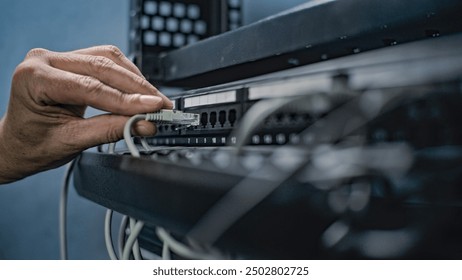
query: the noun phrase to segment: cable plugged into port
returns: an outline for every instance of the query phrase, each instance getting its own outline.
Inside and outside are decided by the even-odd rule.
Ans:
[[[185,113],[181,111],[163,109],[154,113],[150,113],[145,115],[145,119],[148,121],[155,122],[158,124],[168,124],[163,128],[168,131],[169,125],[178,125],[191,126],[195,126],[199,125],[200,121],[200,116],[197,114],[189,113]],[[207,114],[205,117],[207,118]]]

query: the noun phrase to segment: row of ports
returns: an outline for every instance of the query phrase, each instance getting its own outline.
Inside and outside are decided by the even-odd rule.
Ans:
[[[234,108],[227,111],[223,110],[218,111],[204,112],[200,113],[200,128],[225,128],[234,127],[237,120],[237,112]],[[310,125],[317,119],[311,115],[307,114],[285,113],[279,113],[269,117],[265,120],[265,124],[270,127],[274,125],[280,126],[281,125]],[[158,125],[158,131],[162,133],[166,133],[171,134],[177,132],[179,127],[175,125]]]
[[[177,132],[178,126],[176,125],[158,125],[157,128],[158,132],[162,133],[169,132]]]
[[[313,123],[313,122],[318,118],[314,116],[309,114],[287,113],[277,113],[265,119],[265,123],[267,126],[278,125],[308,125]]]
[[[233,127],[237,120],[237,113],[236,109],[231,109],[227,111],[225,110],[206,112],[200,113],[200,126],[198,127],[205,128],[220,128]],[[171,134],[177,132],[179,127],[175,125],[159,125],[157,128],[159,133],[166,133]]]
[[[208,112],[202,112],[200,116],[200,126],[201,124],[202,128],[206,128],[209,124],[211,128],[222,127],[222,128],[229,124],[229,126],[233,127],[237,119],[237,113],[235,109],[231,109],[227,111],[224,110]]]

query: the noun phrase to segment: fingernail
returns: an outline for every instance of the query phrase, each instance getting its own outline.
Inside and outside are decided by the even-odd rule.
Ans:
[[[151,107],[160,108],[163,102],[162,103],[162,98],[161,98],[157,96],[146,95],[142,95],[140,98],[140,100],[142,103],[147,105]]]

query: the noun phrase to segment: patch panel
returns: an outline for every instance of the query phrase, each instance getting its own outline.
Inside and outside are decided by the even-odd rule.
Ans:
[[[150,143],[156,145],[189,145],[208,146],[232,144],[237,139],[229,138],[230,132],[239,126],[239,122],[245,113],[255,104],[260,100],[254,97],[251,100],[249,95],[250,89],[255,86],[251,84],[242,86],[238,89],[222,89],[218,91],[204,92],[193,92],[185,94],[175,100],[176,108],[186,113],[192,113],[199,114],[200,118],[200,125],[180,128],[173,125],[158,125],[158,134],[154,137],[147,140]],[[318,116],[314,116],[289,108],[284,111],[280,111],[268,117],[262,124],[253,136],[249,144],[258,145],[280,145],[288,143],[296,143],[299,141],[295,135],[310,125],[316,120]],[[263,94],[260,98],[264,98]]]

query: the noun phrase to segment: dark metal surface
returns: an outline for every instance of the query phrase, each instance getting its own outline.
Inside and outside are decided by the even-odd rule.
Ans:
[[[242,175],[232,170],[218,171],[203,165],[197,167],[120,155],[98,154],[85,152],[78,159],[74,176],[76,189],[79,194],[99,204],[132,217],[146,221],[149,226],[162,226],[176,234],[185,235],[214,203],[242,179]],[[283,185],[238,222],[218,241],[218,246],[234,253],[269,258],[304,258],[320,254],[314,241],[331,220],[332,213],[315,210],[316,204],[306,203],[318,197],[310,189],[294,186]],[[265,183],[266,179],[257,179],[255,187]],[[285,238],[289,231],[293,238],[289,241]],[[304,223],[308,219],[312,224]],[[287,246],[294,247],[287,251]]]
[[[194,87],[212,85],[249,77],[341,56],[352,54],[386,46],[391,46],[419,39],[442,36],[462,30],[462,22],[459,17],[462,12],[462,2],[455,0],[409,0],[405,1],[399,0],[382,1],[378,0],[344,0],[340,1],[325,1],[321,4],[314,6],[308,3],[283,14],[199,42],[167,53],[160,60],[161,73],[164,81],[171,85]]]
[[[414,149],[414,166],[402,180],[370,173],[373,197],[369,206],[362,212],[345,214],[347,220],[355,226],[347,238],[334,248],[321,248],[322,234],[339,214],[332,209],[328,191],[313,187],[312,181],[300,181],[303,170],[283,183],[270,195],[229,228],[214,245],[227,252],[236,253],[239,257],[262,258],[353,258],[357,257],[380,258],[460,258],[462,243],[459,238],[462,228],[457,218],[462,210],[460,187],[462,154],[459,124],[462,117],[459,105],[461,101],[462,53],[460,49],[462,34],[416,42],[284,71],[227,85],[233,88],[238,84],[248,86],[249,93],[259,86],[279,87],[277,93],[284,96],[301,88],[300,95],[314,91],[310,82],[319,80],[319,75],[329,81],[321,91],[333,97],[332,77],[340,72],[349,78],[348,87],[360,96],[363,91],[380,99],[389,94],[404,97],[395,109],[385,110],[356,135],[367,142],[360,144],[405,143]],[[147,222],[149,228],[161,226],[183,237],[215,203],[249,174],[249,169],[243,165],[245,158],[233,153],[231,147],[156,147],[157,151],[140,159],[122,155],[83,153],[76,164],[75,185],[80,195],[111,209]],[[392,234],[397,230],[410,237],[408,247],[391,256],[377,251],[362,251],[365,237],[373,235],[376,230]],[[353,109],[340,118],[334,118],[330,124],[323,118],[324,127],[336,127],[331,131],[343,131],[343,125],[356,118]],[[275,150],[275,146],[247,146],[245,151],[254,156],[266,156]],[[310,160],[312,148],[303,148],[285,158]],[[270,176],[255,180],[255,187],[268,185]],[[149,233],[142,236],[147,245],[153,242]],[[311,141],[304,136],[298,144],[310,145]],[[338,188],[348,190],[350,181],[345,179],[347,185]],[[213,87],[197,92],[215,92]],[[291,122],[285,122],[283,128],[290,129]],[[363,105],[374,105],[373,98]],[[262,128],[275,131],[277,126]],[[223,157],[213,157],[227,151]],[[382,244],[379,234],[376,243]],[[344,196],[342,191],[334,195]],[[285,159],[277,156],[278,162]],[[446,248],[457,248],[453,252]],[[262,160],[273,164],[272,160]]]

